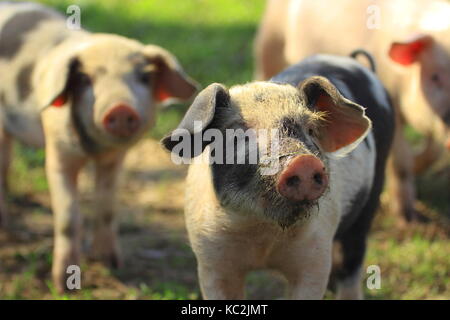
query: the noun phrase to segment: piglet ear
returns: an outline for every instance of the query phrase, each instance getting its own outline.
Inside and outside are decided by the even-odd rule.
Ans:
[[[50,56],[45,59],[49,62],[39,64],[33,76],[34,77],[33,82],[36,89],[38,103],[41,111],[50,106],[59,107],[65,105],[69,98],[70,80],[74,70],[79,63],[78,60],[72,52],[67,52],[56,57]]]
[[[300,87],[300,92],[304,102],[310,109],[323,113],[324,117],[320,126],[318,139],[320,144],[324,151],[329,152],[335,152],[339,150],[342,153],[346,153],[352,150],[364,139],[371,127],[371,122],[366,116],[363,107],[343,97],[332,83],[323,77],[316,76],[308,79],[303,82]]]
[[[408,66],[418,61],[421,53],[428,48],[429,48],[433,41],[433,37],[428,35],[418,35],[406,41],[400,42],[393,42],[390,47],[389,52],[389,57],[395,62],[405,66]]]
[[[185,137],[189,136],[192,143],[194,140],[194,135],[203,135],[203,132],[208,128],[213,128],[217,127],[217,123],[222,118],[224,118],[224,111],[229,109],[230,96],[227,88],[221,84],[217,83],[213,83],[199,93],[187,111],[183,119],[175,130],[161,140],[162,145],[168,150],[172,152],[175,146]],[[181,157],[190,158],[198,156],[199,152],[203,151],[208,143],[202,141],[202,146],[201,150],[196,150],[192,147],[192,154],[180,154]]]
[[[175,57],[170,53],[160,47],[153,45],[146,45],[143,50],[145,55],[148,57],[150,63],[155,65],[155,82],[153,83],[154,97],[159,103],[166,103],[172,99],[180,100],[184,101],[189,99],[198,91],[199,85],[185,73]]]

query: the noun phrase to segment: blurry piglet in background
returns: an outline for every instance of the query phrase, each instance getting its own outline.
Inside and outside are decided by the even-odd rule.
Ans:
[[[155,45],[144,45],[136,41],[115,35],[90,33],[82,30],[72,31],[67,28],[65,17],[52,10],[37,4],[25,3],[9,3],[1,5],[0,18],[0,163],[2,168],[0,178],[0,225],[7,225],[7,213],[4,189],[9,162],[12,137],[31,146],[46,147],[46,172],[50,189],[54,219],[54,249],[52,273],[56,288],[60,291],[65,289],[67,265],[80,265],[82,222],[78,206],[77,179],[79,171],[89,159],[95,162],[95,202],[96,208],[91,256],[116,266],[120,265],[120,257],[116,229],[114,201],[117,175],[128,148],[135,142],[153,125],[158,104],[165,103],[172,99],[187,100],[197,91],[197,84],[185,74],[174,56],[167,51]]]
[[[379,78],[390,94],[397,116],[397,130],[395,135],[389,178],[389,203],[391,210],[405,221],[417,220],[420,216],[415,208],[416,198],[415,175],[428,169],[439,160],[448,165],[450,140],[450,2],[443,0],[339,0],[268,0],[266,8],[255,43],[256,77],[261,80],[268,79],[289,65],[313,54],[322,53],[344,55],[356,48],[363,48],[371,53],[377,61]],[[425,146],[421,152],[414,152],[405,136],[405,125],[409,125],[424,136]]]

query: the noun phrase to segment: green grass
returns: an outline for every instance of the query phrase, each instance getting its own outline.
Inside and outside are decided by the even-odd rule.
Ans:
[[[374,264],[380,265],[382,282],[380,290],[365,290],[369,298],[378,299],[449,299],[450,278],[448,256],[449,253],[448,248],[449,244],[447,240],[439,241],[433,241],[425,238],[419,234],[410,239],[399,241],[392,239],[385,239],[382,244],[378,243],[371,246],[367,258],[366,265]]]
[[[12,172],[9,180],[12,193],[30,193],[44,191],[48,190],[48,185],[44,173],[43,167],[44,165],[45,153],[43,149],[35,149],[16,143],[14,146],[13,151]]]

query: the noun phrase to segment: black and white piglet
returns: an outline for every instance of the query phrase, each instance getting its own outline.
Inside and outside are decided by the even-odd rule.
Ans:
[[[192,136],[203,136],[202,155],[207,161],[194,162],[190,167],[187,179],[185,212],[190,241],[198,261],[198,272],[203,296],[208,299],[244,299],[245,276],[250,271],[258,269],[270,269],[278,271],[286,277],[290,286],[290,296],[295,299],[319,299],[323,297],[332,271],[337,277],[337,298],[362,298],[360,280],[368,233],[382,190],[386,161],[394,132],[394,116],[388,96],[375,74],[348,57],[316,55],[290,67],[267,82],[255,82],[228,88],[220,84],[211,84],[198,95],[177,129],[161,141],[166,148],[184,158],[198,155],[191,152],[181,152],[180,143]],[[268,157],[257,156],[257,163],[235,163],[240,150],[244,150],[247,161],[263,147],[271,151]],[[278,134],[277,152],[274,157],[269,134],[261,134],[266,130],[276,130]],[[341,251],[341,262],[332,270],[332,255],[333,247]],[[235,132],[254,132],[246,138],[228,134],[231,128]],[[274,164],[280,169],[268,174],[264,169]],[[219,153],[224,155],[225,162],[217,159]],[[251,146],[252,136],[256,142],[256,148]]]

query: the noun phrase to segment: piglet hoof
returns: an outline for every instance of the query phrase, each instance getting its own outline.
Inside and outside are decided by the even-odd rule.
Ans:
[[[118,269],[122,267],[123,263],[118,245],[116,241],[108,237],[108,239],[104,238],[102,239],[98,238],[94,240],[89,256],[90,260],[97,261],[102,263],[111,268]]]
[[[5,208],[0,207],[0,230],[4,230],[8,228],[8,221],[7,214]]]
[[[66,284],[67,278],[66,274],[56,273],[52,275],[53,284],[55,289],[58,294],[63,294],[67,292],[68,292],[67,283]]]
[[[115,269],[120,269],[123,265],[123,261],[120,254],[117,252],[115,252],[105,259],[107,264],[112,268]]]
[[[2,216],[1,212],[0,215],[0,230],[4,230],[7,229],[8,223],[7,225],[6,217]]]
[[[418,210],[412,206],[408,206],[403,210],[401,219],[400,219],[399,223],[399,227],[403,228],[407,228],[409,226],[413,224],[425,224],[430,222],[430,219],[423,214]]]
[[[90,261],[98,261],[102,263],[106,266],[115,269],[119,269],[122,267],[123,263],[120,253],[116,251],[106,252],[104,252],[92,251],[89,256]]]

